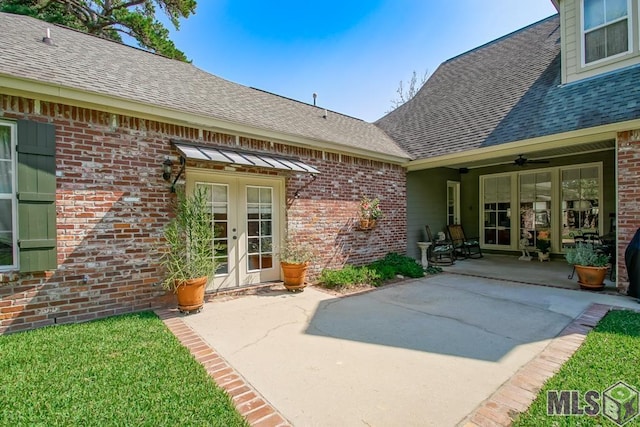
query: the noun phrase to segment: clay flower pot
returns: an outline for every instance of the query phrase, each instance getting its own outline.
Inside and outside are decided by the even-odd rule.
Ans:
[[[306,277],[306,273],[310,262],[298,263],[290,263],[282,262],[280,263],[283,274],[283,283],[286,289],[294,292],[299,290],[301,291],[306,285],[305,281]]]
[[[204,295],[208,277],[203,277],[181,281],[176,283],[175,291],[177,296],[179,311],[185,313],[189,313],[193,311],[200,311],[204,303]]]
[[[608,268],[606,267],[595,267],[589,266],[575,265],[575,269],[578,276],[578,282],[582,289],[591,290],[602,290],[604,287],[604,280],[606,276]]]

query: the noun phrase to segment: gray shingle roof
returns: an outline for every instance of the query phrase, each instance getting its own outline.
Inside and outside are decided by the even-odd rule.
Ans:
[[[323,109],[231,82],[205,72],[192,65],[173,60],[24,16],[0,13],[0,75],[22,78],[153,105],[252,127],[256,129],[276,132],[337,145],[348,151],[352,149],[364,150],[385,156],[408,159],[408,155],[380,129],[371,123],[329,111],[327,119],[322,118]],[[42,38],[50,26],[53,47],[43,43]]]
[[[640,67],[634,67],[561,86],[560,41],[559,19],[556,15],[447,61],[441,65],[413,99],[376,122],[383,129],[415,158],[426,158],[601,125],[640,118]]]

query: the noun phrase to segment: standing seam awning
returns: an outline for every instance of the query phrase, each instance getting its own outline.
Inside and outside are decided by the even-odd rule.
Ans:
[[[277,157],[265,154],[205,146],[192,145],[173,141],[173,144],[184,158],[192,160],[198,160],[211,161],[236,165],[261,167],[268,168],[291,171],[304,172],[315,174],[320,173],[317,169],[299,160],[295,159],[281,157]]]

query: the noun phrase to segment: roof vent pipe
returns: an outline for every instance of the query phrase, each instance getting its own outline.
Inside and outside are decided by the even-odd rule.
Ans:
[[[313,93],[312,95],[313,99],[313,105],[316,106],[316,103],[317,93]]]
[[[50,28],[47,28],[45,37],[43,37],[42,42],[48,45],[52,45],[53,43],[53,41],[50,36]]]
[[[324,109],[323,116],[321,116],[325,119],[327,119],[327,117],[328,113],[326,109]]]

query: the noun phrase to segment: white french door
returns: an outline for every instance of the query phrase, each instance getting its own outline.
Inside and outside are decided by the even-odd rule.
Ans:
[[[199,170],[188,170],[186,190],[188,194],[199,188],[206,188],[208,195],[208,204],[213,215],[214,241],[216,247],[215,256],[219,264],[215,277],[208,284],[207,290],[229,289],[263,282],[278,280],[280,276],[280,268],[275,255],[275,248],[280,240],[281,220],[283,216],[281,210],[281,201],[284,183],[282,179],[264,178],[250,176],[216,173]]]

